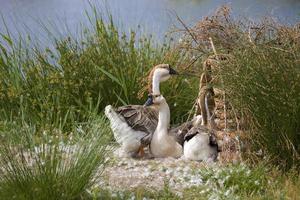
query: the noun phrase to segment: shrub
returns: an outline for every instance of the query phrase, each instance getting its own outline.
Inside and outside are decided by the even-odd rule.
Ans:
[[[189,51],[191,54],[207,56],[212,54],[211,38],[218,53],[227,59],[219,60],[218,64],[214,70],[215,80],[216,80],[215,87],[223,90],[227,93],[227,98],[242,121],[246,121],[243,127],[244,131],[251,132],[248,136],[248,140],[251,144],[252,150],[256,152],[261,149],[272,156],[274,163],[280,165],[284,168],[296,167],[300,165],[300,111],[300,84],[299,80],[300,74],[299,62],[300,58],[300,31],[299,24],[293,26],[283,25],[276,23],[270,19],[266,19],[256,23],[247,21],[239,21],[230,16],[230,10],[226,7],[222,7],[213,16],[205,18],[189,30],[183,38],[183,43],[179,45],[183,51]]]

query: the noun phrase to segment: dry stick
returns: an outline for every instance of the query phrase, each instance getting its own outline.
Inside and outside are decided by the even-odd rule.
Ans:
[[[197,40],[193,34],[183,21],[177,14],[178,13],[175,13],[177,20],[182,24],[185,29],[190,35],[195,42],[199,45],[198,41]]]
[[[226,100],[226,95],[224,90],[223,94],[224,108],[224,114],[225,126],[224,130],[225,128],[225,133],[227,129],[227,115]],[[219,60],[218,57],[218,55],[213,42],[211,37],[209,37],[210,43],[211,43],[212,49],[216,57],[217,61]],[[221,83],[224,89],[224,84],[223,79],[221,79]]]
[[[198,56],[190,63],[186,66],[182,68],[185,70],[187,69],[195,63],[202,55]]]
[[[253,44],[253,42],[251,36],[251,27],[249,27],[248,32],[248,36],[249,42]]]
[[[240,133],[240,124],[238,119],[237,116],[235,109],[231,103],[230,104],[232,108],[232,110],[234,113],[237,126],[237,132]],[[237,138],[237,135],[235,138],[238,144],[237,147],[239,152],[241,152],[241,143],[239,138]],[[241,153],[238,154],[240,160],[242,160]]]

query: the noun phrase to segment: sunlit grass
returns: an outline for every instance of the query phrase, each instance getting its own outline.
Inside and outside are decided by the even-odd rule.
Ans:
[[[107,144],[109,144],[110,138],[109,129],[103,117],[93,117],[83,125],[79,125],[70,132],[68,137],[64,135],[61,129],[45,130],[41,133],[38,132],[35,126],[24,123],[20,127],[15,127],[10,131],[15,133],[14,138],[2,140],[0,151],[0,193],[1,199],[78,199],[89,196],[87,190],[93,185],[94,181],[99,179],[107,161],[106,156],[109,150]],[[2,129],[1,134],[6,131]]]

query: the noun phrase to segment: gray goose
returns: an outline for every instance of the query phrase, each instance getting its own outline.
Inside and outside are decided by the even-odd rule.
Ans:
[[[152,137],[158,123],[158,110],[152,107],[146,107],[142,105],[130,105],[114,108],[109,104],[105,109],[105,114],[108,118],[113,132],[116,140],[121,146],[122,156],[128,157],[138,157],[143,156],[143,149],[150,144]],[[168,64],[161,64],[154,67],[150,74],[152,93],[155,94],[160,94],[160,90],[159,86],[161,82],[168,80],[171,76],[178,73]]]

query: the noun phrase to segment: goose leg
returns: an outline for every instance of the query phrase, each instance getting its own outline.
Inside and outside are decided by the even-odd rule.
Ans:
[[[141,145],[138,151],[138,155],[141,159],[142,156],[143,158],[145,154],[144,150],[144,147],[142,146]]]
[[[137,151],[131,153],[131,157],[137,159],[142,158],[145,154],[144,149],[145,148],[141,145]]]

